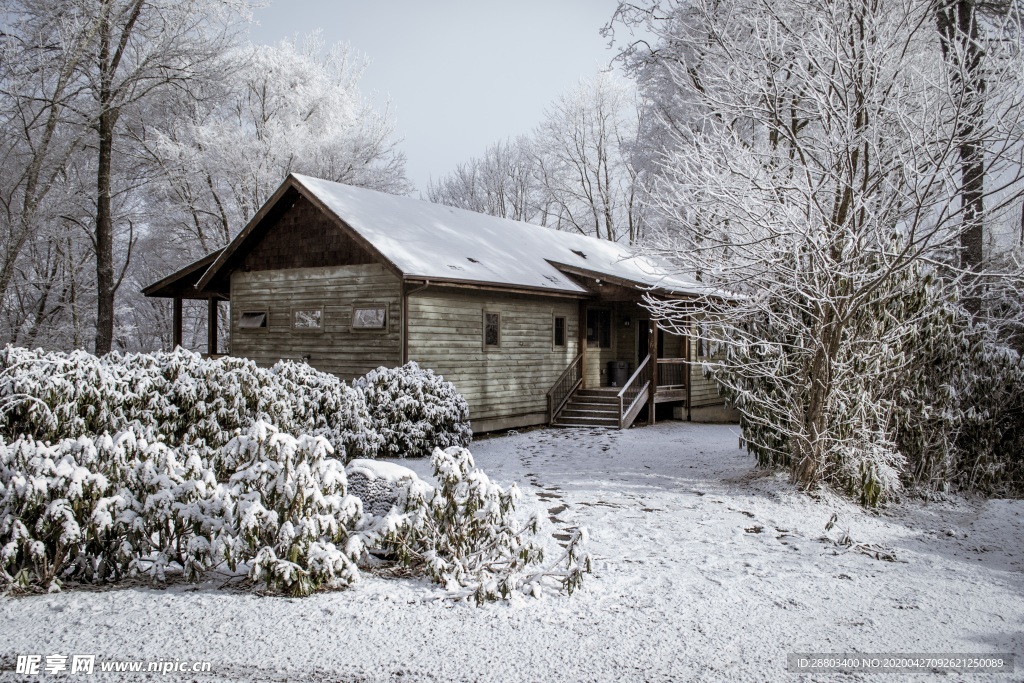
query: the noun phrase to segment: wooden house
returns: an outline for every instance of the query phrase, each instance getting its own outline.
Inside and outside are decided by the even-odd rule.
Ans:
[[[143,290],[147,296],[174,298],[174,344],[181,344],[181,299],[200,298],[210,301],[210,351],[216,354],[218,300],[230,300],[230,353],[268,366],[283,358],[299,359],[349,380],[381,365],[394,366],[413,360],[452,381],[470,404],[473,429],[479,432],[541,424],[627,427],[644,411],[653,422],[655,404],[672,403],[677,416],[689,417],[699,409],[723,404],[715,386],[693,367],[707,350],[697,335],[675,336],[659,328],[641,304],[645,294],[694,302],[702,292],[698,283],[672,275],[664,265],[634,254],[621,244],[299,175],[291,175],[230,244]],[[693,330],[701,316],[695,305]]]

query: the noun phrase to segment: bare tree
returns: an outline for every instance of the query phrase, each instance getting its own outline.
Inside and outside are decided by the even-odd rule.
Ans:
[[[120,280],[114,266],[115,228],[112,215],[112,175],[119,124],[126,109],[137,106],[169,89],[187,91],[192,83],[204,79],[207,67],[234,41],[235,19],[248,8],[243,0],[102,0],[94,3],[82,0],[68,0],[66,9],[84,18],[83,25],[96,35],[87,48],[91,59],[83,65],[81,76],[88,84],[93,100],[90,122],[96,135],[96,209],[93,243],[96,254],[97,310],[95,348],[97,353],[107,353],[111,348],[114,331],[115,294]]]
[[[617,81],[611,73],[602,73],[560,97],[549,108],[535,135],[536,173],[538,183],[544,194],[545,211],[541,221],[549,226],[595,236],[614,241],[621,239],[635,241],[640,233],[637,173],[631,163],[630,148],[637,135],[637,109],[628,84]]]
[[[34,0],[21,0],[9,4],[2,16],[0,27],[0,204],[4,250],[0,268],[0,301],[5,301],[24,248],[35,233],[61,213],[59,197],[50,202],[52,190],[62,188],[61,178],[72,158],[83,146],[86,131],[76,125],[80,121],[78,112],[85,89],[79,77],[82,59],[94,35],[88,26],[80,25],[74,15],[68,17],[59,4]]]
[[[961,283],[947,267],[958,262],[964,208],[950,201],[962,189],[952,169],[960,167],[963,121],[977,114],[971,102],[952,95],[935,35],[933,7],[926,1],[847,0],[835,4],[801,0],[780,5],[752,0],[698,1],[662,3],[651,16],[670,36],[652,50],[634,54],[659,69],[663,108],[684,114],[662,122],[668,143],[663,149],[655,193],[664,217],[652,229],[649,247],[710,287],[705,306],[721,312],[720,338],[730,349],[716,376],[742,413],[744,439],[763,464],[785,465],[805,487],[827,483],[873,504],[898,490],[906,465],[900,412],[920,386],[893,387],[894,377],[916,378],[927,339],[958,336],[946,305]],[[981,133],[989,167],[1002,186],[984,189],[988,213],[1020,196],[1021,172],[1012,152],[1019,149],[1020,103],[1009,86]],[[691,305],[650,300],[653,312],[681,332],[690,324]]]
[[[523,221],[541,220],[540,202],[534,177],[534,154],[532,141],[523,135],[513,140],[497,143],[487,148],[483,156],[458,165],[454,171],[428,186],[427,196],[430,201],[492,215]]]

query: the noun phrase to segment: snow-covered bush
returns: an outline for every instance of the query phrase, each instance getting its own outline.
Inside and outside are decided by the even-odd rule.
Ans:
[[[7,444],[0,436],[0,566],[3,581],[52,588],[68,578],[90,581],[115,580],[144,570],[160,575],[172,561],[193,572],[204,568],[204,558],[192,558],[188,544],[188,526],[181,523],[182,514],[199,500],[211,497],[217,487],[211,473],[195,455],[183,462],[175,451],[160,442],[151,441],[131,430],[113,436],[81,437],[49,445],[23,437]]]
[[[360,537],[351,533],[362,515],[360,501],[346,493],[346,478],[343,463],[331,457],[333,450],[325,438],[304,435],[297,438],[281,432],[266,423],[258,422],[245,433],[237,436],[220,452],[226,468],[235,472],[222,490],[234,537],[227,546],[226,558],[233,569],[240,562],[251,564],[250,576],[296,595],[307,595],[320,586],[336,587],[350,584],[358,578],[356,562],[363,550]]]
[[[363,393],[376,431],[384,438],[379,455],[390,457],[427,457],[433,449],[468,445],[472,437],[469,421],[469,406],[452,384],[429,370],[422,369],[413,361],[396,368],[381,367],[354,381],[352,385]]]
[[[394,511],[382,520],[371,538],[375,545],[393,554],[402,563],[422,570],[433,580],[455,593],[461,593],[478,602],[511,596],[515,592],[538,595],[545,580],[555,579],[570,593],[581,585],[584,573],[590,571],[590,557],[583,552],[586,536],[585,530],[577,530],[560,559],[552,565],[532,572],[527,571],[543,562],[543,549],[529,537],[537,532],[539,520],[536,514],[524,525],[516,518],[515,507],[520,494],[514,483],[507,490],[491,481],[483,471],[475,468],[472,454],[465,448],[451,447],[445,450],[435,449],[432,458],[434,474],[440,485],[435,489],[420,481],[413,482],[408,489],[405,511]]]
[[[270,411],[274,417],[286,412],[290,419],[278,421],[303,426],[296,433],[325,436],[340,454],[339,446],[344,447],[344,456],[350,459],[358,457],[371,458],[376,457],[383,442],[382,436],[375,430],[363,396],[334,375],[314,369],[307,364],[290,361],[280,361],[268,370],[277,379],[281,391],[289,400],[281,402],[280,410]]]
[[[910,484],[938,490],[971,490],[1007,495],[1024,489],[1024,362],[1018,352],[1000,343],[990,329],[971,320],[971,315],[958,306],[946,305],[932,312],[908,346],[914,351],[893,383],[894,425],[897,441],[908,462],[904,477]]]
[[[266,420],[288,433],[321,435],[330,441],[338,457],[354,456],[375,457],[383,440],[374,430],[362,396],[336,377],[296,363],[282,362],[269,369],[258,368],[253,361],[230,357],[208,359],[180,348],[168,353],[108,355],[101,358],[79,351],[68,354],[8,347],[0,351],[0,433],[13,437],[21,435],[44,441],[115,432],[137,427],[162,438],[170,446],[190,445],[206,457],[225,445],[239,429],[247,429],[258,420]]]

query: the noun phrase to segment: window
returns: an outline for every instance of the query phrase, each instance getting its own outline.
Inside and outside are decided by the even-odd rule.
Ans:
[[[323,308],[296,308],[292,310],[292,329],[298,331],[321,331],[323,326]]]
[[[484,348],[495,348],[500,347],[501,327],[501,322],[500,313],[484,311]]]
[[[611,310],[591,309],[587,311],[587,347],[611,348]]]
[[[387,306],[383,304],[374,304],[372,305],[361,305],[353,307],[352,318],[352,328],[356,330],[381,330],[385,329],[387,322]]]
[[[566,347],[566,318],[561,316],[554,317],[553,332],[553,345],[556,347]]]
[[[266,311],[246,311],[241,314],[238,325],[238,329],[264,329],[268,327],[268,315]]]

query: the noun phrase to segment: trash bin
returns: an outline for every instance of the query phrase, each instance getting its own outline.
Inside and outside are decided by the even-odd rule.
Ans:
[[[607,370],[609,386],[616,387],[623,387],[629,379],[630,375],[630,364],[625,361],[609,361]]]

